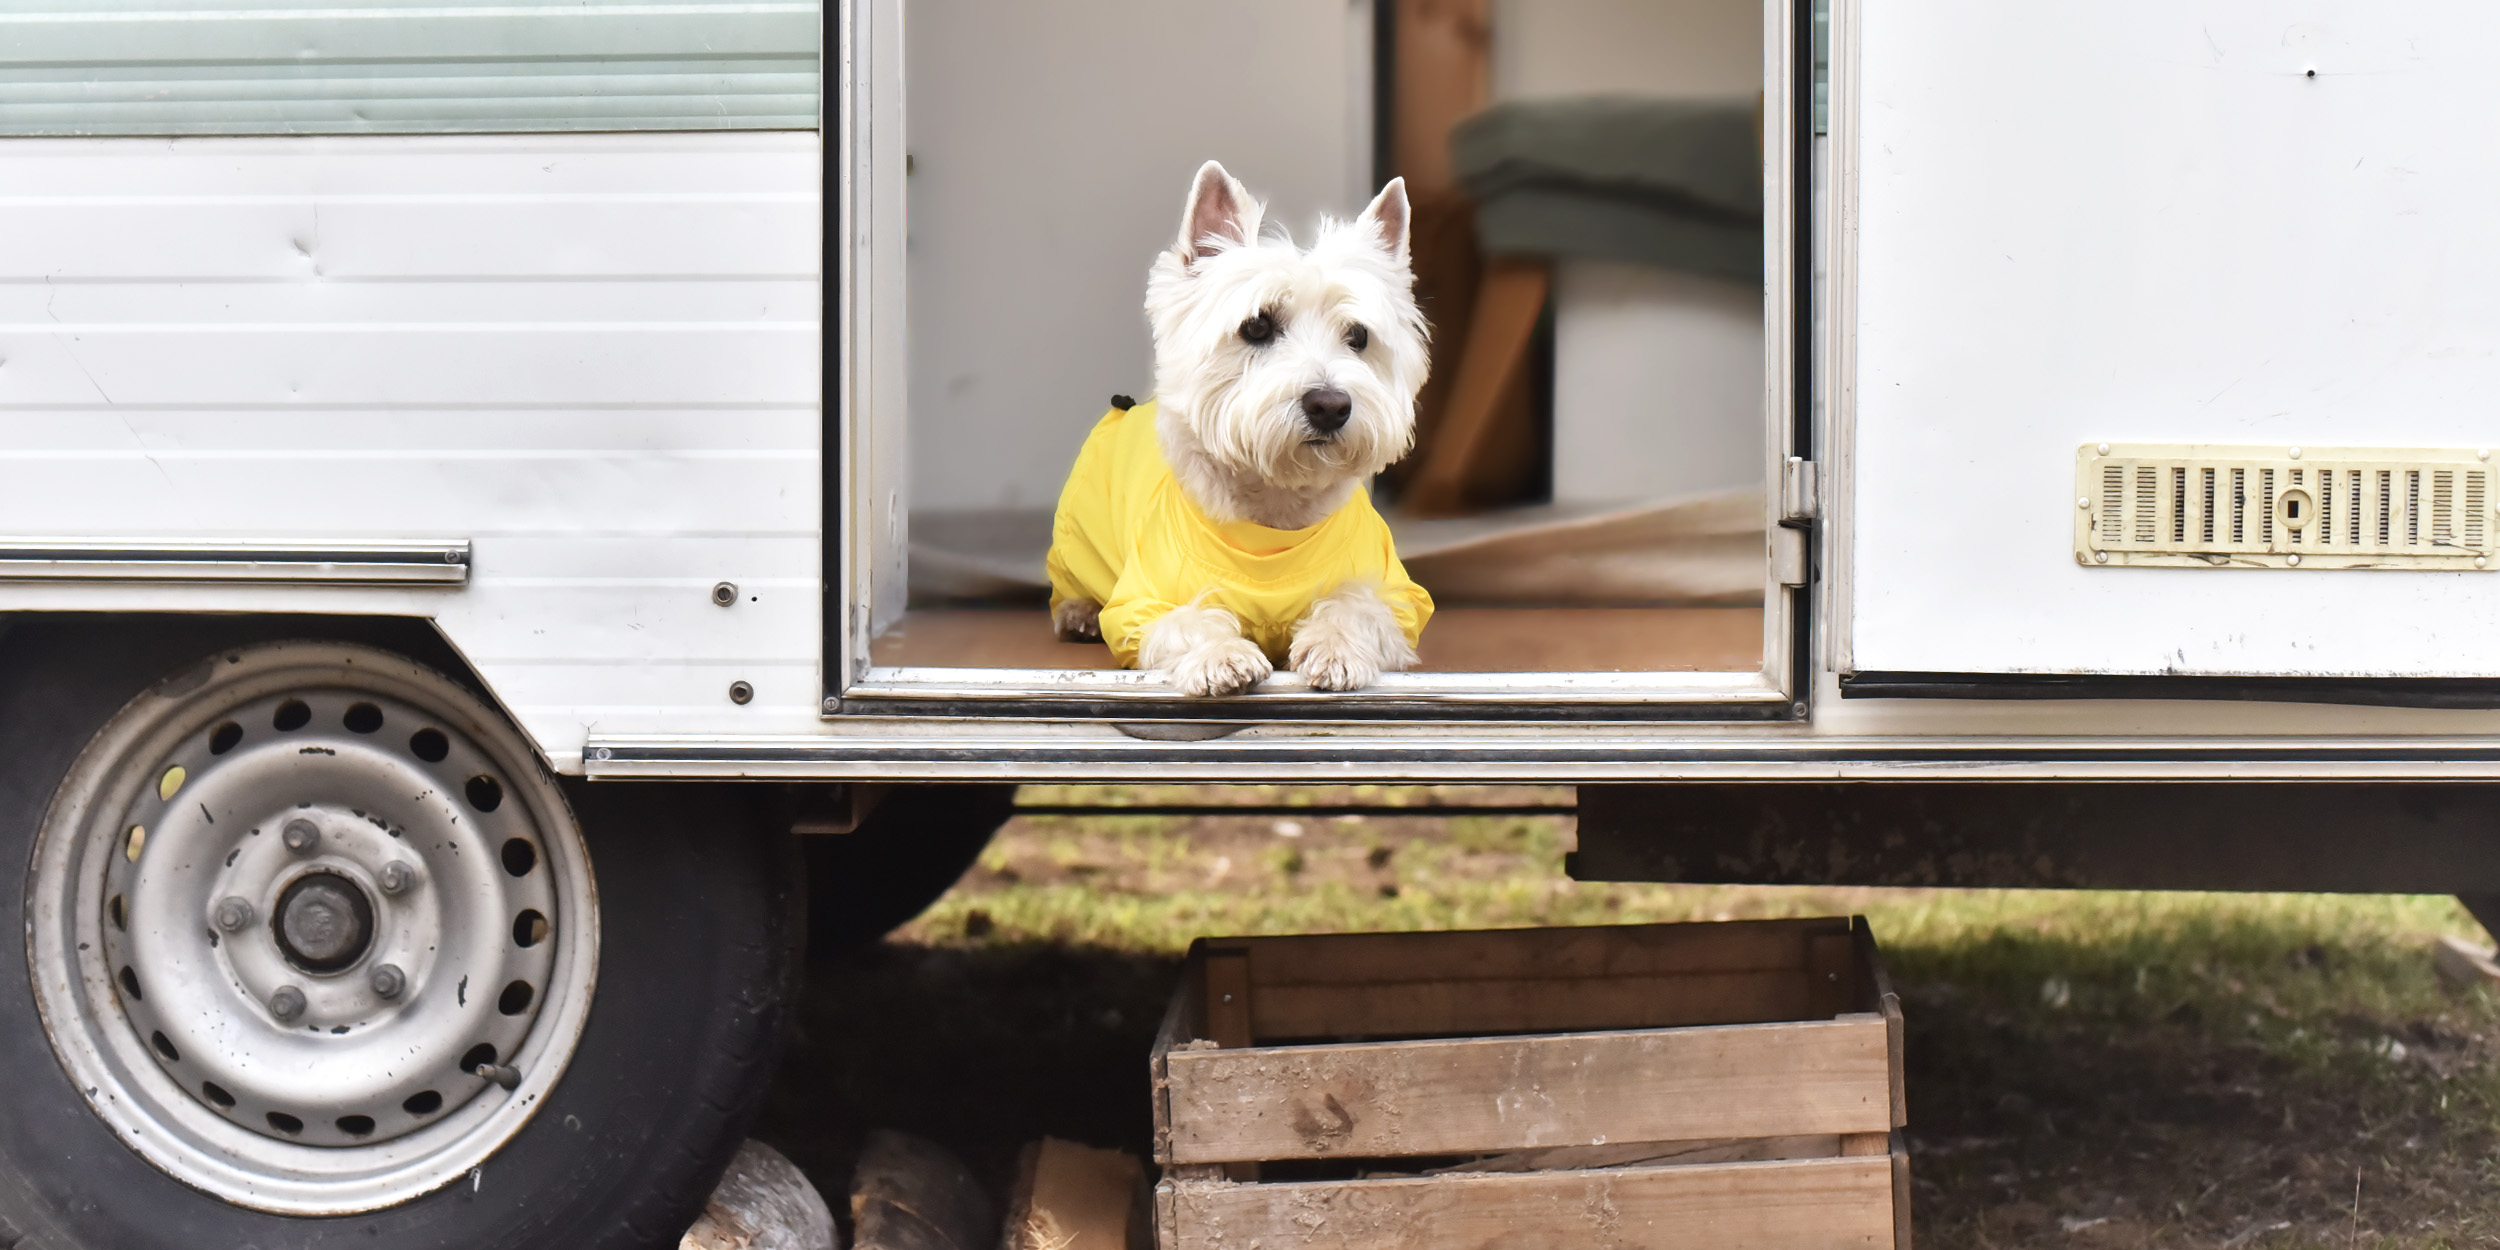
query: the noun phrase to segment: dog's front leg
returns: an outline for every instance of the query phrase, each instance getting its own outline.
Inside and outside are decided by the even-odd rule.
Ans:
[[[1416,654],[1392,612],[1371,584],[1347,583],[1319,599],[1295,629],[1288,657],[1293,668],[1315,689],[1341,691],[1357,689],[1372,683],[1381,672],[1403,670],[1418,662]]]
[[[1238,619],[1226,609],[1193,605],[1178,606],[1147,624],[1139,653],[1141,667],[1167,671],[1174,686],[1191,697],[1230,695],[1246,691],[1271,674],[1272,666],[1259,647],[1242,636]]]

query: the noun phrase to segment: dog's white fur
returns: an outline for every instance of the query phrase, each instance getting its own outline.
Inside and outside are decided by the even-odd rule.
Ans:
[[[1408,453],[1414,439],[1414,399],[1428,372],[1428,330],[1412,296],[1408,202],[1402,178],[1391,181],[1353,222],[1322,221],[1312,247],[1298,249],[1286,234],[1262,234],[1264,207],[1212,160],[1197,172],[1175,244],[1158,256],[1150,272],[1145,306],[1153,333],[1161,449],[1188,498],[1210,518],[1292,530],[1318,523],[1342,506],[1364,482]],[[1350,583],[1328,589],[1295,628],[1288,661],[1316,689],[1349,691],[1416,662],[1414,651],[1372,586]],[[1272,666],[1227,610],[1190,605],[1165,614],[1145,630],[1140,665],[1165,671],[1184,694],[1199,696],[1240,693],[1268,676]],[[1343,427],[1323,434],[1305,419],[1303,396],[1332,388],[1352,399]],[[1060,629],[1081,631],[1099,611],[1092,605],[1062,603]],[[1273,322],[1273,339],[1261,345],[1243,337],[1244,326],[1264,313]],[[1358,325],[1368,342],[1354,348]]]

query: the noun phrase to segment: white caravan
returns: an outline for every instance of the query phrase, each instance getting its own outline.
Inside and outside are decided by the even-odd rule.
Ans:
[[[1577,783],[1579,876],[1595,878],[2431,890],[2500,898],[2490,781],[2500,774],[2500,411],[2500,118],[2483,104],[2500,11],[2463,0],[1925,5],[1896,0],[1479,0],[1493,31],[1470,102],[1531,128],[1608,98],[1754,135],[1735,193],[1652,196],[1747,243],[1682,268],[1611,254],[1586,230],[1514,256],[1488,206],[1470,331],[1446,326],[1449,416],[1391,515],[1416,576],[1445,600],[1420,670],[1328,695],[1284,672],[1242,697],[1196,701],[1053,640],[1032,598],[1037,516],[1105,396],[1146,386],[1137,297],[1196,161],[1219,156],[1294,220],[1354,209],[1389,171],[1494,204],[1504,159],[1435,134],[1410,164],[1385,82],[1427,41],[1396,0],[1006,5],[900,0],[97,1],[0,12],[0,863],[0,1246],[312,1245],[634,1247],[672,1239],[729,1156],[768,1076],[809,892],[820,937],[872,938],[942,891],[1008,812],[1014,781]],[[1505,430],[1544,450],[1534,480],[1435,514],[1425,482],[1458,481]]]

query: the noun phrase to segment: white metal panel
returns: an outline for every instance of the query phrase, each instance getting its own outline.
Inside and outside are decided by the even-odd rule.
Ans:
[[[2473,676],[2500,675],[2500,583],[2468,573],[2080,569],[2071,552],[2073,449],[2096,441],[2475,448],[2500,444],[2500,239],[2489,210],[2500,198],[2500,114],[2488,107],[2488,48],[2500,45],[2500,8],[2467,0],[2316,0],[2291,7],[2255,0],[2153,0],[2022,5],[1866,0],[1844,9],[1834,73],[1842,174],[1840,305],[1837,390],[1849,453],[1848,669],[1941,672]]]
[[[0,535],[293,540],[470,539],[473,577],[460,590],[0,585],[0,608],[166,608],[407,613],[434,617],[553,760],[570,765],[593,727],[790,732],[813,725],[816,711],[821,523],[819,141],[814,134],[253,140],[9,140],[0,152]],[[709,589],[724,579],[742,588],[737,607],[714,607]],[[757,699],[741,708],[726,697],[731,680],[750,681]]]

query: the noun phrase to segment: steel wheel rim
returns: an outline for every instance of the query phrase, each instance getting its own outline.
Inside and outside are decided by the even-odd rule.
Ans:
[[[176,1178],[233,1204],[288,1214],[343,1214],[395,1205],[470,1174],[524,1126],[571,1056],[586,1017],[596,972],[596,902],[587,857],[567,803],[517,733],[481,701],[437,674],[385,652],[297,642],[232,651],[130,703],[101,730],[72,767],[38,832],[27,897],[36,1002],[57,1055],[97,1113],[130,1148]]]

